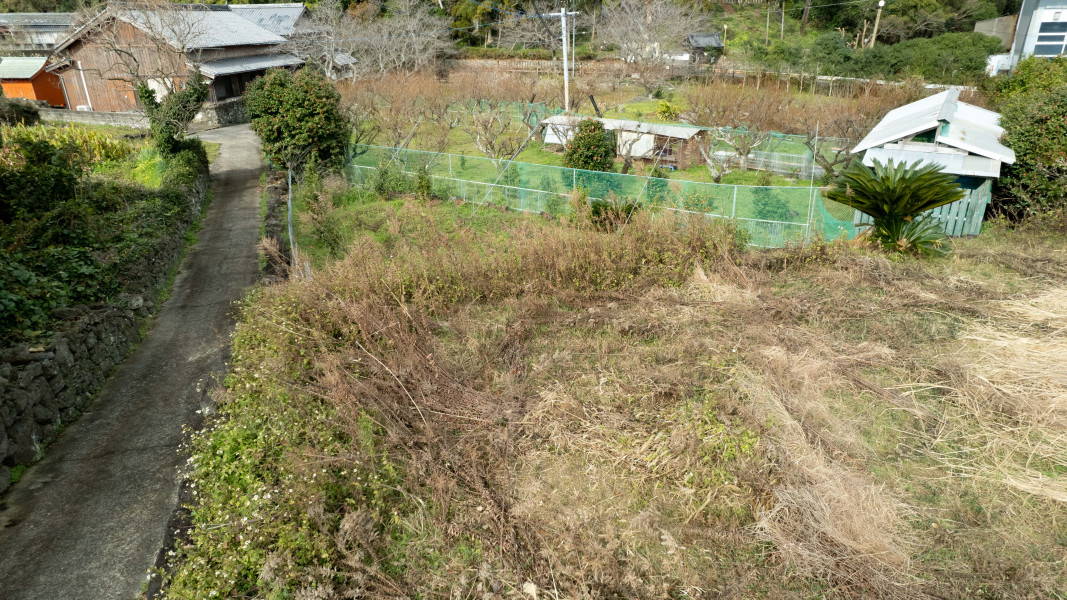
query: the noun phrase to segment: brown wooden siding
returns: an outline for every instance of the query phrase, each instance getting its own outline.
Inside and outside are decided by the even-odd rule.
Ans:
[[[73,64],[61,74],[72,110],[82,106],[91,107],[93,111],[116,112],[139,110],[133,87],[130,83],[130,67],[97,36],[90,35],[74,43],[66,50]],[[261,54],[271,50],[270,46],[245,46],[197,51],[194,56],[185,56],[169,49],[163,52],[140,30],[123,23],[119,27],[116,37],[126,51],[133,55],[140,70],[139,75],[145,78],[155,78],[159,72],[176,74],[178,80],[190,74],[188,63]]]

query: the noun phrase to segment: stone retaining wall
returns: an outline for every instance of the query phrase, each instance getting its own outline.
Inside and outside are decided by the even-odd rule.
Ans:
[[[39,458],[43,447],[53,440],[61,426],[74,420],[88,405],[113,368],[121,362],[140,338],[140,321],[154,313],[154,301],[162,290],[169,274],[184,254],[186,230],[199,218],[208,187],[208,178],[205,172],[187,192],[188,204],[179,225],[143,253],[142,259],[127,269],[127,293],[121,295],[112,303],[58,309],[54,315],[60,320],[50,341],[40,345],[22,344],[0,350],[0,493],[9,485],[10,467],[31,463]]]
[[[248,122],[244,108],[243,97],[237,97],[214,103],[206,103],[193,122],[200,128],[213,128],[239,124]]]
[[[95,125],[114,125],[145,129],[149,128],[148,118],[142,112],[110,112],[80,111],[61,109],[41,108],[40,115],[42,120]]]

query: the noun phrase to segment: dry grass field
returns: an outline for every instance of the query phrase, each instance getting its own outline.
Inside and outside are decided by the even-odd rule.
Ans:
[[[345,255],[305,278],[260,289],[242,308],[232,367],[215,424],[192,442],[193,526],[176,550],[182,559],[170,576],[169,597],[353,598],[1063,598],[1067,579],[1067,250],[1063,234],[994,226],[978,239],[958,240],[945,260],[890,259],[869,249],[841,243],[763,252],[742,250],[729,226],[638,215],[619,231],[495,212],[470,216],[450,205],[406,198],[364,205],[352,216],[362,232]]]

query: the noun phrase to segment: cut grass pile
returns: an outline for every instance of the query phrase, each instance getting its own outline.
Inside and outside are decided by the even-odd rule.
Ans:
[[[235,339],[232,373],[218,396],[220,417],[193,442],[190,475],[195,495],[192,527],[167,591],[169,598],[240,597],[291,598],[403,597],[616,598],[1054,598],[1067,588],[1063,368],[1067,255],[1062,237],[996,230],[979,239],[956,242],[953,258],[924,263],[891,260],[847,244],[744,253],[724,224],[639,217],[617,233],[531,217],[474,223],[447,204],[406,199],[355,206],[356,236],[346,255],[305,278],[262,289],[245,301]]]

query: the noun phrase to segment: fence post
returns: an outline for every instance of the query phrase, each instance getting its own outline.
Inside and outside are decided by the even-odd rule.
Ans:
[[[449,174],[450,178],[454,178],[454,175],[452,167],[452,155],[448,153],[449,169]]]
[[[576,190],[577,189],[576,180],[576,169],[572,169],[572,191]]]
[[[733,195],[732,213],[731,218],[736,220],[736,214],[737,192],[737,185],[734,186]]]

